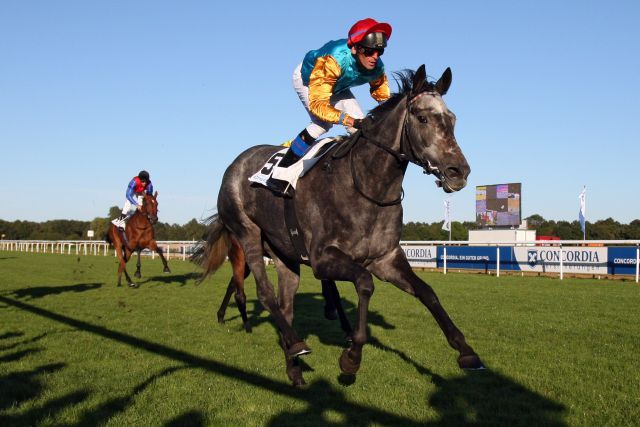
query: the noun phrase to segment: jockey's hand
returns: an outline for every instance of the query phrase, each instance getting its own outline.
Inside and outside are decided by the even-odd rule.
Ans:
[[[353,119],[353,123],[351,126],[356,129],[362,129],[362,127],[363,119]]]
[[[142,205],[136,205],[136,209],[139,211],[143,210],[142,209]]]

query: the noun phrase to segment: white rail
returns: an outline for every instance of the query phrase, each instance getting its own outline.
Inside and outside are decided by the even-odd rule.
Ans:
[[[484,242],[458,241],[400,241],[401,246],[406,250],[414,246],[421,246],[442,247],[442,272],[447,275],[448,267],[448,261],[447,248],[463,247],[496,247],[495,273],[499,278],[501,270],[500,247],[506,247],[557,248],[560,254],[559,259],[559,278],[563,280],[565,273],[564,253],[572,248],[623,247],[635,246],[635,282],[640,283],[640,240],[537,240],[535,241],[488,241]],[[104,241],[88,240],[0,240],[0,250],[39,253],[49,253],[83,255],[106,256],[111,253],[109,249],[110,245]],[[157,241],[167,259],[180,259],[185,260],[199,242],[195,241]],[[155,252],[143,250],[141,254],[155,258]],[[112,255],[116,256],[115,250]]]

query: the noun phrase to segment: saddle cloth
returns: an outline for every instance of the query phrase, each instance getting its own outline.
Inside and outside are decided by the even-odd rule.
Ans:
[[[260,171],[249,177],[249,181],[257,183],[267,187],[266,183],[271,176],[277,179],[288,181],[294,189],[296,188],[297,180],[306,174],[336,142],[336,138],[324,138],[315,143],[300,160],[288,167],[284,168],[278,166],[288,148],[284,148],[271,156]]]

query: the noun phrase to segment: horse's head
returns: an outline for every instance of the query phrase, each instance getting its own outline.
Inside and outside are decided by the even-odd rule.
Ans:
[[[458,191],[466,186],[470,168],[454,136],[455,116],[447,107],[442,97],[448,90],[452,80],[452,72],[448,67],[435,84],[427,82],[425,66],[421,65],[414,75],[410,91],[407,95],[407,110],[405,119],[402,151],[408,156],[411,161],[423,167],[426,173],[433,173],[438,179],[438,184],[447,193]]]
[[[141,213],[148,219],[151,224],[156,224],[158,221],[158,217],[157,215],[158,211],[158,207],[157,198],[158,192],[156,191],[153,195],[144,193]]]

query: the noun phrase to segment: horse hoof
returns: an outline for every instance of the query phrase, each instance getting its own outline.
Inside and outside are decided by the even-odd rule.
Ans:
[[[245,323],[244,326],[245,331],[248,333],[252,333],[252,327],[249,323]]]
[[[135,283],[132,282],[127,285],[132,288],[136,288],[139,286]]]
[[[287,354],[290,357],[296,357],[305,355],[311,353],[311,349],[308,347],[304,341],[300,341],[300,342],[295,343],[288,349]]]
[[[139,279],[140,277],[141,279],[141,273],[137,272],[135,274],[134,272],[134,277]]]
[[[333,308],[329,308],[325,306],[324,311],[324,315],[327,320],[336,320],[338,316],[337,315],[337,310],[336,310]]]
[[[164,273],[171,273],[170,269],[167,267],[166,266],[163,270]]]
[[[339,359],[339,365],[342,373],[346,375],[355,375],[359,369],[361,363],[355,362],[349,357],[349,349],[345,349],[342,353]]]
[[[470,355],[463,355],[459,356],[458,360],[459,368],[466,370],[481,370],[485,369],[485,367],[478,356],[475,353]]]
[[[307,385],[304,379],[300,377],[301,378],[296,379],[292,381],[292,385],[296,388],[302,388]]]

